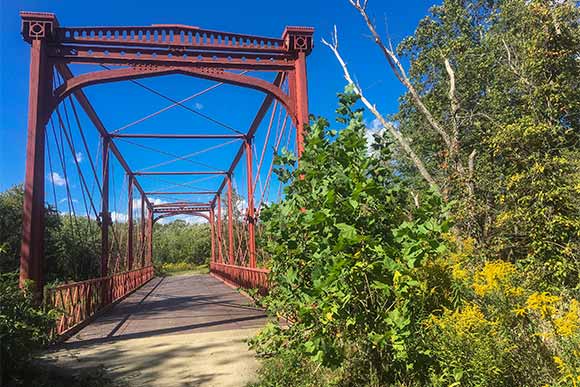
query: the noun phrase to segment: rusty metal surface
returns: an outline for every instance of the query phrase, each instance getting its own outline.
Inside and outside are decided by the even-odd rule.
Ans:
[[[218,280],[208,275],[190,275],[159,278],[155,278],[73,336],[62,345],[66,347],[80,347],[105,342],[157,336],[261,327],[265,322],[265,313],[251,304],[250,300]]]
[[[252,267],[248,267],[221,263],[217,262],[210,262],[210,268],[211,274],[228,284],[237,288],[248,289],[256,289],[259,293],[263,295],[267,294],[269,286],[268,281],[269,269]]]
[[[62,313],[53,332],[57,335],[61,335],[74,328],[92,316],[101,309],[125,296],[151,279],[155,275],[152,265],[134,270],[116,274],[111,276],[70,283],[46,289],[45,294],[45,305],[58,310]]]
[[[189,214],[208,218],[211,228],[212,272],[225,280],[246,287],[258,287],[262,293],[267,290],[267,271],[257,268],[255,228],[259,211],[254,205],[253,158],[252,142],[257,130],[274,101],[283,106],[296,129],[297,157],[302,153],[305,127],[308,123],[308,104],[306,58],[313,48],[313,28],[287,26],[280,38],[275,38],[202,29],[198,27],[173,24],[158,24],[150,26],[62,27],[53,13],[21,12],[23,39],[31,45],[30,87],[27,153],[20,280],[22,285],[28,280],[35,280],[38,294],[43,285],[44,187],[44,126],[52,113],[66,96],[74,96],[103,140],[101,212],[97,217],[101,225],[101,276],[106,277],[118,270],[109,268],[110,250],[109,227],[111,223],[109,208],[109,181],[110,153],[115,157],[129,177],[128,206],[131,215],[133,187],[139,191],[141,198],[142,242],[147,246],[141,258],[142,265],[150,265],[153,257],[153,224],[159,218],[179,214]],[[149,89],[135,80],[170,74],[180,74],[260,91],[266,95],[246,133],[230,128],[238,135],[185,135],[166,133],[152,135],[136,134],[132,137],[209,139],[233,137],[244,140],[227,171],[210,171],[138,172],[131,169],[114,142],[115,135],[107,130],[84,93],[84,86],[127,80]],[[208,204],[176,202],[164,207],[153,206],[147,194],[180,195],[186,192],[144,191],[137,176],[158,174],[167,175],[224,174],[220,187],[215,191],[191,192],[186,193],[214,195]],[[246,158],[247,207],[243,221],[247,238],[233,237],[232,190],[232,175],[244,154]],[[228,228],[227,265],[224,256],[221,198],[227,183],[228,193]],[[68,65],[73,63],[99,65],[106,70],[90,71],[75,75]],[[134,260],[132,233],[133,223],[129,220],[129,235],[127,249],[127,265],[130,269]],[[272,83],[247,73],[256,70],[277,73]],[[64,79],[60,86],[52,85],[53,69]],[[150,90],[173,102],[174,106],[183,104],[154,90]],[[147,222],[143,222],[146,207],[148,211]],[[260,176],[261,160],[256,175]],[[93,172],[98,183],[96,170],[93,165]]]

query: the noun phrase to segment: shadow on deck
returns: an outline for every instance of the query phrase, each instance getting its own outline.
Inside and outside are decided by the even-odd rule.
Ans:
[[[192,275],[160,278],[155,278],[73,336],[46,357],[68,367],[79,368],[101,366],[117,378],[132,385],[179,386],[242,386],[252,379],[257,363],[245,340],[253,335],[265,322],[265,312],[253,306],[248,299],[209,275]]]

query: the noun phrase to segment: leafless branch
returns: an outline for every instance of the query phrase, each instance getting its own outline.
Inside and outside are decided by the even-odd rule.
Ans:
[[[502,39],[502,42],[507,55],[508,66],[513,73],[522,81],[527,85],[527,86],[532,87],[532,86],[531,82],[520,73],[517,68],[512,57],[511,51],[508,45],[504,39]]]
[[[474,161],[477,151],[475,148],[470,154],[469,156],[468,167],[471,175],[473,176],[474,170]]]
[[[373,114],[377,118],[381,124],[391,135],[397,142],[404,152],[411,160],[421,175],[429,184],[434,186],[439,191],[439,187],[432,176],[427,170],[422,161],[412,149],[409,143],[395,127],[392,123],[387,121],[379,112],[375,106],[366,98],[360,86],[354,82],[346,64],[341,55],[338,49],[338,37],[336,25],[334,26],[334,32],[330,43],[324,39],[321,40],[323,44],[330,48],[342,68],[346,81],[353,86],[354,90],[360,97],[363,103]],[[359,4],[358,0],[355,4]]]
[[[453,129],[453,135],[452,142],[455,147],[458,140],[458,132],[457,115],[459,108],[459,103],[456,94],[456,86],[455,73],[448,59],[444,57],[445,68],[449,78],[449,85],[450,83],[449,92],[449,97],[451,108],[451,113]],[[458,149],[454,149],[455,152]]]
[[[411,192],[411,196],[412,196],[415,207],[418,208],[420,207],[420,199],[419,194],[412,191]]]
[[[388,48],[383,42],[374,25],[370,19],[366,10],[367,0],[362,3],[358,0],[348,0],[353,7],[360,13],[373,37],[374,41],[379,47],[383,53],[391,69],[399,80],[408,90],[418,110],[425,118],[431,127],[441,136],[448,148],[452,149],[452,143],[448,134],[443,127],[433,116],[423,103],[418,92],[410,81],[403,66],[392,48]]]

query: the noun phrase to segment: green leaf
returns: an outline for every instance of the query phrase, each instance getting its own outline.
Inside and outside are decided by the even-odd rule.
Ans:
[[[352,242],[356,242],[358,241],[358,237],[356,229],[354,226],[346,224],[347,223],[339,223],[335,225],[339,230],[339,238],[343,239],[344,240]]]

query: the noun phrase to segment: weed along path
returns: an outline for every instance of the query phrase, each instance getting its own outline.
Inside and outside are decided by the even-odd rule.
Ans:
[[[265,321],[265,315],[263,311],[252,306],[249,300],[221,282],[208,275],[199,274],[156,278],[101,316],[57,348],[46,355],[46,359],[66,368],[80,370],[101,367],[115,379],[132,386],[243,386],[252,380],[258,365],[253,353],[249,350],[245,340],[255,334]]]

